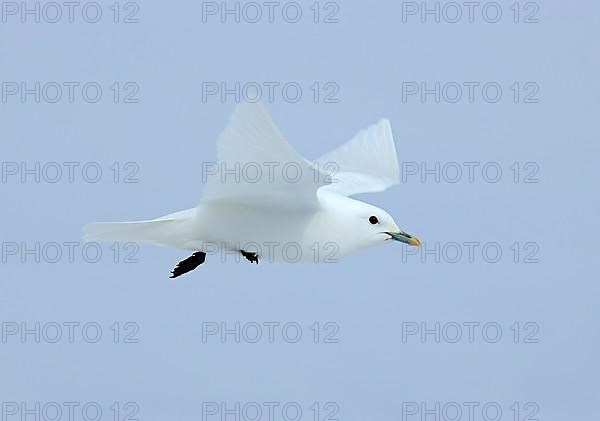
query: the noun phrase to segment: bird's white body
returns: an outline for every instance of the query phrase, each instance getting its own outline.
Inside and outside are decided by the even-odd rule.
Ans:
[[[165,216],[154,220],[118,224],[118,230],[113,230],[113,224],[95,224],[97,229],[92,232],[94,240],[129,241],[205,252],[209,255],[217,255],[223,260],[239,260],[239,251],[256,252],[264,261],[275,262],[332,263],[349,254],[388,240],[390,235],[359,235],[361,227],[356,220],[356,212],[361,210],[367,219],[373,213],[381,214],[381,210],[361,201],[328,192],[320,192],[319,199],[321,206],[314,210],[282,210],[249,205],[212,202],[202,203],[197,207]],[[389,227],[390,231],[398,231],[396,225]],[[365,231],[371,231],[370,226],[365,223]],[[364,241],[368,237],[373,241]]]
[[[252,253],[266,261],[305,262],[336,262],[340,258],[358,250],[382,243],[391,238],[414,245],[420,244],[417,240],[400,230],[390,215],[377,207],[348,197],[357,193],[382,191],[399,182],[399,168],[389,121],[383,120],[363,131],[344,145],[314,161],[305,160],[293,150],[272,122],[265,109],[259,104],[243,104],[236,109],[218,142],[218,155],[220,168],[254,168],[264,164],[275,171],[261,177],[228,177],[224,174],[210,173],[200,205],[195,208],[177,212],[147,221],[90,224],[84,228],[86,241],[128,241],[181,248],[211,255],[219,254],[222,260],[235,257],[239,259],[240,252]],[[291,180],[281,168],[293,167],[295,176]]]

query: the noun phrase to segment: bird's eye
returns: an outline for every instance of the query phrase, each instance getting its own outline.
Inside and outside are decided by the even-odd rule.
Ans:
[[[379,221],[377,217],[375,216],[370,216],[369,218],[369,222],[374,225],[379,223]]]

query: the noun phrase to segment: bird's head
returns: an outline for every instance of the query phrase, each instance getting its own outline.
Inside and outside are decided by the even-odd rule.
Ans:
[[[353,216],[357,233],[366,243],[373,244],[381,243],[390,240],[395,240],[412,246],[421,247],[421,241],[417,238],[400,229],[392,217],[385,211],[375,206],[362,202],[356,201],[358,206],[353,209]]]

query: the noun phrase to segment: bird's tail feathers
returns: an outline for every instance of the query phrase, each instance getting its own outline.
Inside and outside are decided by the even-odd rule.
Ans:
[[[128,222],[110,222],[92,223],[84,226],[84,241],[99,241],[132,242],[147,244],[167,246],[180,246],[187,236],[191,234],[193,230],[192,226],[194,219],[196,208],[174,213],[152,220]]]

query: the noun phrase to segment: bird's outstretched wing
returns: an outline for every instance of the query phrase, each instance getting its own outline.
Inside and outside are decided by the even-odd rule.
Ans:
[[[228,125],[220,135],[217,147],[217,162],[210,166],[205,165],[206,183],[202,202],[208,201],[264,207],[279,207],[299,209],[308,209],[318,207],[317,190],[330,183],[329,175],[298,154],[289,144],[272,121],[264,106],[260,103],[240,103],[230,118]]]
[[[324,189],[346,196],[350,196],[358,193],[379,192],[399,183],[399,166],[391,128],[389,120],[383,119],[377,123],[359,132],[355,137],[339,147],[315,160],[321,169],[327,168],[332,172],[331,179],[332,183],[324,187]]]

